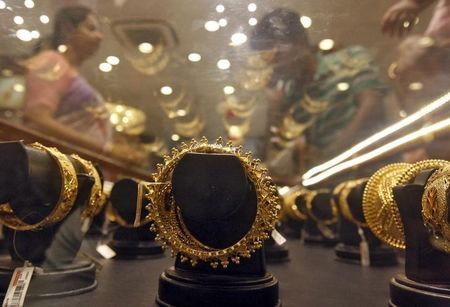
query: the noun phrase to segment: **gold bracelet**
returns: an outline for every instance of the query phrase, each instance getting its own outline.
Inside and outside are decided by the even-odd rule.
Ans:
[[[338,209],[336,203],[330,200],[330,206],[332,214],[332,215],[331,219],[323,220],[317,217],[313,212],[313,206],[312,204],[315,197],[320,193],[329,192],[328,190],[324,189],[319,189],[321,190],[311,191],[306,196],[305,200],[308,213],[308,214],[313,220],[319,224],[325,225],[329,225],[334,224],[338,222]]]
[[[450,253],[450,225],[448,221],[448,203],[447,199],[450,186],[450,166],[446,166],[435,171],[427,181],[422,199],[422,215],[424,223],[427,228],[431,232],[430,243],[436,248],[447,253]]]
[[[153,175],[155,184],[149,185],[149,192],[147,196],[150,202],[146,207],[149,212],[148,219],[155,223],[149,228],[157,233],[156,239],[162,242],[163,247],[171,246],[173,256],[179,254],[181,261],[190,260],[191,265],[196,265],[200,261],[209,262],[213,268],[217,268],[219,264],[225,269],[230,262],[240,264],[240,257],[249,258],[255,250],[262,247],[263,241],[269,237],[268,232],[272,230],[277,219],[280,208],[280,201],[277,189],[272,180],[267,174],[267,169],[260,167],[260,160],[253,160],[251,153],[243,153],[241,146],[235,148],[230,141],[224,146],[220,137],[215,144],[208,144],[208,140],[203,137],[199,142],[192,140],[189,145],[182,143],[179,150],[174,148],[171,156],[165,156],[165,163],[157,165],[158,172]],[[177,164],[187,153],[209,153],[230,154],[236,156],[240,161],[245,170],[248,177],[255,186],[257,198],[257,213],[251,229],[234,245],[221,249],[210,247],[198,241],[185,226],[179,209],[172,194],[172,186],[171,182],[173,170]]]
[[[90,195],[86,205],[81,214],[82,221],[86,218],[90,218],[96,215],[100,212],[104,205],[106,200],[106,196],[103,192],[101,179],[99,174],[97,170],[91,161],[88,161],[82,158],[75,154],[72,154],[71,157],[82,165],[88,175],[94,177],[94,183],[91,189]]]
[[[379,188],[384,185],[390,187],[396,180],[410,165],[405,163],[398,163],[394,164],[390,164],[380,169],[371,176],[365,187],[363,197],[363,211],[366,222],[370,229],[378,239],[394,247],[405,249],[405,242],[403,233],[398,228],[393,219],[394,219],[392,209],[388,204],[381,199],[382,189]]]
[[[443,167],[450,164],[450,162],[443,160],[424,160],[413,164],[403,172],[401,176],[392,184],[392,187],[402,185],[409,183],[422,171],[428,169],[435,169]],[[392,188],[388,188],[382,194],[383,198],[387,204],[391,209],[396,226],[404,238],[404,232],[403,225],[398,207],[395,202]]]
[[[303,221],[307,220],[308,218],[307,214],[306,214],[302,212],[301,211],[296,204],[296,200],[297,198],[302,196],[306,196],[310,191],[304,188],[298,186],[293,188],[287,193],[287,194],[282,197],[283,202],[282,215],[283,213],[292,218]]]
[[[342,216],[359,227],[364,228],[368,226],[366,222],[361,221],[354,217],[351,211],[350,206],[348,202],[348,197],[351,191],[357,186],[361,184],[366,181],[368,180],[366,179],[357,179],[359,180],[354,180],[343,183],[345,184],[344,186],[341,190],[339,194],[339,206],[341,210]]]
[[[76,172],[71,162],[66,155],[62,154],[59,150],[53,147],[46,147],[38,143],[34,143],[29,146],[47,152],[55,161],[58,165],[61,177],[61,188],[59,200],[50,214],[41,221],[35,224],[29,224],[24,222],[15,215],[9,203],[3,204],[1,205],[0,218],[1,223],[12,229],[23,231],[30,230],[36,230],[41,229],[49,225],[54,224],[62,220],[69,213],[73,206],[77,195],[78,188],[78,184]]]

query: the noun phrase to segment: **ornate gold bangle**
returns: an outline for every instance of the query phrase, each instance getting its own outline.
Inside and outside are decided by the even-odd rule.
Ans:
[[[214,268],[221,266],[226,268],[231,261],[237,264],[240,262],[240,257],[250,257],[255,250],[262,247],[263,240],[269,237],[268,232],[272,230],[277,219],[280,208],[280,201],[277,189],[271,179],[267,174],[267,169],[260,166],[259,160],[253,160],[251,153],[243,153],[241,147],[233,147],[230,141],[224,146],[220,137],[215,144],[208,144],[207,138],[202,138],[199,142],[192,140],[189,145],[182,143],[179,150],[174,148],[171,156],[166,156],[164,165],[159,164],[157,173],[152,175],[156,184],[149,185],[149,192],[147,196],[150,202],[146,208],[150,212],[147,218],[155,222],[150,229],[157,232],[156,239],[162,242],[162,246],[171,246],[173,256],[180,254],[181,261],[186,261],[190,259],[190,264],[195,265],[199,260],[207,262]],[[173,171],[177,163],[188,153],[219,153],[235,155],[241,162],[249,178],[255,186],[257,197],[257,213],[253,224],[247,234],[232,246],[222,249],[213,248],[199,242],[188,230],[184,225],[180,210],[173,198],[171,180]]]
[[[450,164],[450,162],[443,160],[424,160],[413,164],[403,172],[401,176],[398,177],[396,181],[392,183],[390,188],[385,189],[385,190],[382,194],[383,199],[391,209],[394,221],[398,229],[404,238],[404,232],[403,225],[398,207],[395,202],[392,187],[406,184],[410,182],[422,171],[428,169],[435,169],[443,167]]]
[[[445,252],[450,253],[450,225],[448,221],[448,194],[450,186],[450,166],[446,166],[434,172],[431,177],[427,181],[422,199],[422,215],[424,223],[427,228],[431,233],[430,243],[436,248]]]
[[[315,197],[320,193],[328,192],[330,191],[323,189],[319,189],[321,190],[311,191],[306,196],[305,201],[308,214],[313,220],[319,224],[325,225],[329,225],[334,224],[338,222],[338,209],[336,203],[331,201],[331,198],[330,201],[330,205],[332,216],[330,219],[325,220],[321,219],[314,214],[313,210],[313,206],[312,204]]]
[[[410,165],[405,163],[398,163],[396,164],[390,164],[380,169],[371,176],[364,190],[363,199],[363,209],[364,217],[368,226],[377,238],[390,245],[397,248],[405,248],[404,235],[394,222],[392,208],[386,201],[382,201],[382,197],[383,191],[382,186],[387,187],[388,190],[395,184],[396,180]]]
[[[282,197],[283,203],[283,207],[282,212],[290,217],[295,219],[304,221],[308,219],[308,217],[305,213],[301,212],[297,205],[296,204],[296,199],[301,196],[306,196],[310,191],[302,187],[297,186],[297,187],[292,188],[287,194]]]
[[[339,206],[341,210],[342,216],[359,227],[364,228],[368,226],[366,222],[361,221],[355,218],[352,213],[348,202],[348,197],[351,191],[357,186],[366,181],[368,180],[366,179],[360,179],[358,180],[354,180],[346,182],[344,184],[343,188],[340,190],[338,198],[339,200]]]
[[[8,204],[1,204],[0,219],[1,223],[10,228],[21,231],[30,230],[37,230],[49,225],[54,224],[60,221],[69,213],[73,206],[77,195],[78,185],[76,172],[71,162],[66,155],[62,154],[59,150],[53,147],[46,147],[38,143],[33,143],[30,146],[36,149],[46,151],[55,161],[60,169],[61,181],[61,190],[59,199],[52,212],[41,221],[35,224],[29,224],[16,217],[10,205]]]
[[[100,212],[106,201],[106,196],[103,192],[101,179],[99,174],[97,170],[91,161],[88,161],[82,158],[75,154],[72,154],[71,157],[80,163],[90,177],[91,175],[94,179],[94,183],[91,190],[89,198],[85,207],[82,211],[81,216],[82,220],[92,217],[96,215]]]

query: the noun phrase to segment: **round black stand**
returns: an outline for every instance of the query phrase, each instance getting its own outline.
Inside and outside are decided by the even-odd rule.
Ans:
[[[265,241],[264,249],[266,262],[271,264],[282,263],[289,261],[289,249],[284,245],[279,245],[274,241],[275,240],[271,238]]]
[[[377,246],[373,248],[369,247],[370,263],[371,266],[383,266],[398,265],[397,258],[395,251],[392,248],[385,246]],[[361,256],[359,246],[350,245],[346,245],[340,242],[335,248],[335,253],[337,257],[337,260],[349,263],[360,264],[361,260]]]
[[[223,154],[206,154],[188,153],[180,160],[174,170],[172,178],[172,191],[175,201],[179,205],[184,222],[196,239],[209,246],[216,248],[224,248],[232,245],[240,240],[249,230],[256,216],[256,192],[254,186],[247,178],[241,162],[235,156]],[[278,280],[266,271],[264,255],[261,249],[255,251],[250,258],[241,258],[240,264],[230,263],[227,268],[212,268],[209,263],[201,262],[194,266],[187,262],[182,263],[178,255],[174,266],[166,270],[160,275],[158,294],[155,302],[160,306],[257,306],[266,307],[281,306],[278,294]]]
[[[296,220],[289,217],[284,217],[279,226],[278,229],[284,236],[290,239],[299,240],[302,238],[302,232],[304,225],[305,221]]]
[[[338,243],[338,239],[335,235],[336,229],[336,225],[327,226],[330,231],[331,236],[325,236],[319,228],[316,222],[310,219],[305,222],[304,235],[304,244],[307,245],[330,247],[334,247]]]
[[[130,229],[121,227],[117,229],[113,240],[108,243],[108,246],[112,248],[116,253],[115,259],[122,259],[126,260],[139,259],[147,259],[163,257],[164,255],[164,251],[159,243],[157,243],[154,239],[154,234],[150,232],[148,226],[143,226],[136,229]],[[127,239],[123,239],[123,234],[127,235],[128,232],[133,232],[135,235],[140,233],[138,232],[145,232],[146,235],[153,237],[147,240],[129,240],[134,235],[128,235]]]
[[[411,280],[402,274],[398,274],[390,280],[390,297],[389,306],[396,307],[446,307],[450,306],[450,285],[428,284],[419,283]]]

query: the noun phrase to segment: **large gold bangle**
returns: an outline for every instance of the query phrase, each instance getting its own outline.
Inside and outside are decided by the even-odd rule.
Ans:
[[[320,193],[325,193],[330,191],[324,189],[320,189],[320,190],[311,191],[307,194],[305,199],[307,211],[309,216],[316,222],[319,224],[326,225],[330,225],[334,224],[338,222],[338,209],[336,203],[331,201],[331,198],[330,201],[330,205],[332,216],[330,219],[325,220],[321,219],[314,214],[313,209],[313,204],[312,204],[315,197]]]
[[[403,225],[398,207],[394,199],[392,187],[402,185],[409,183],[422,171],[428,169],[435,169],[443,167],[450,164],[450,162],[443,160],[424,160],[413,164],[403,172],[401,176],[399,176],[395,182],[393,182],[390,188],[385,189],[384,193],[382,193],[383,200],[390,206],[394,221],[398,229],[404,238],[404,232]]]
[[[300,210],[296,204],[296,200],[297,198],[302,196],[306,196],[310,191],[302,187],[297,186],[291,189],[287,194],[282,197],[283,202],[283,206],[282,213],[283,213],[292,218],[299,220],[304,221],[308,219],[308,216]]]
[[[94,183],[91,189],[89,198],[85,207],[82,211],[81,216],[82,220],[92,217],[96,215],[100,212],[106,201],[106,196],[103,192],[102,186],[102,182],[99,174],[97,170],[91,161],[88,161],[82,158],[75,154],[72,154],[71,157],[82,165],[88,175],[94,177]]]
[[[361,184],[366,181],[368,180],[366,179],[357,179],[359,180],[354,180],[346,182],[344,184],[343,188],[340,190],[338,198],[339,200],[339,208],[340,206],[342,216],[359,227],[363,228],[367,228],[367,223],[359,220],[353,216],[348,201],[348,197],[351,191],[357,186]]]
[[[380,169],[371,176],[365,187],[363,197],[363,213],[367,224],[376,237],[387,244],[397,248],[405,248],[404,236],[395,223],[391,206],[386,202],[382,200],[381,194],[383,194],[383,186],[389,190],[396,180],[410,165],[405,163],[398,163],[394,164],[390,164]]]
[[[422,215],[425,226],[431,231],[430,243],[436,248],[447,253],[450,253],[450,225],[448,219],[448,194],[450,186],[450,166],[446,166],[434,172],[431,177],[427,181],[422,199]]]
[[[162,242],[162,245],[171,247],[173,256],[180,254],[181,261],[186,261],[190,259],[190,264],[195,265],[199,260],[207,262],[214,268],[218,267],[219,262],[222,267],[226,268],[230,262],[239,263],[241,257],[249,258],[255,250],[262,247],[263,240],[269,237],[268,232],[272,230],[277,219],[280,208],[280,201],[277,189],[271,179],[267,174],[267,169],[261,167],[259,160],[253,160],[251,153],[243,153],[241,147],[233,147],[230,142],[224,146],[220,137],[215,144],[208,144],[207,138],[202,138],[199,142],[192,140],[189,145],[182,143],[180,149],[172,149],[172,156],[166,156],[164,165],[159,164],[157,173],[153,175],[155,184],[149,185],[149,191],[147,195],[150,202],[146,207],[149,212],[148,218],[154,222],[150,229],[157,232],[156,239]],[[255,186],[257,199],[257,210],[255,219],[249,231],[236,244],[223,249],[213,248],[199,242],[188,230],[184,225],[180,210],[173,198],[171,180],[173,171],[177,163],[188,153],[213,153],[230,154],[236,156],[240,161],[245,170],[248,177]]]
[[[38,143],[33,143],[30,146],[36,149],[46,151],[55,161],[58,165],[61,177],[61,190],[59,199],[52,212],[41,221],[35,224],[29,224],[16,217],[10,205],[11,204],[2,204],[0,210],[0,219],[1,223],[10,228],[21,231],[30,230],[37,230],[60,221],[69,213],[73,206],[77,195],[78,185],[77,177],[75,169],[67,156],[63,154],[57,149],[53,147],[46,147]]]

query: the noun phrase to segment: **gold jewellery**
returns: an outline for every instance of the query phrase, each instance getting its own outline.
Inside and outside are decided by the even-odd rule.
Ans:
[[[432,235],[430,239],[431,244],[436,248],[447,253],[450,253],[450,225],[448,219],[449,208],[448,207],[448,194],[450,186],[450,166],[446,166],[435,171],[427,181],[422,199],[422,216],[425,225]]]
[[[152,175],[156,184],[149,185],[149,191],[147,195],[150,202],[145,208],[150,212],[147,218],[155,223],[149,228],[157,233],[156,239],[162,242],[163,247],[170,246],[172,250],[172,256],[179,254],[181,261],[190,260],[191,265],[197,264],[199,260],[209,262],[213,268],[217,268],[219,264],[225,269],[232,262],[238,264],[241,257],[249,258],[255,250],[261,248],[264,240],[269,238],[268,232],[272,230],[277,219],[280,208],[280,201],[277,189],[272,180],[267,174],[267,169],[261,167],[259,159],[254,161],[250,152],[243,153],[241,147],[234,147],[230,142],[225,145],[220,137],[214,144],[208,144],[208,140],[203,137],[199,142],[192,140],[189,144],[181,143],[180,149],[173,148],[171,156],[165,156],[165,163],[157,166],[158,172]],[[231,154],[237,157],[244,168],[249,179],[255,186],[257,198],[257,213],[251,229],[234,245],[221,249],[210,247],[200,242],[192,235],[184,224],[180,209],[176,203],[172,191],[171,179],[173,171],[178,163],[187,153]]]
[[[391,190],[392,187],[396,185],[397,180],[410,165],[406,163],[398,163],[394,164],[390,164],[380,169],[372,175],[366,185],[363,196],[363,213],[367,224],[376,237],[391,246],[404,249],[405,247],[405,241],[402,229],[399,229],[394,221],[394,214],[384,194]]]
[[[41,221],[35,224],[29,224],[16,217],[9,203],[7,203],[0,205],[0,219],[1,223],[10,228],[21,231],[30,230],[37,230],[60,221],[69,213],[73,206],[77,195],[78,185],[76,172],[71,162],[66,155],[62,154],[59,150],[53,147],[46,147],[38,143],[34,143],[29,146],[47,152],[55,161],[58,165],[61,177],[61,190],[59,199],[52,212]]]
[[[367,223],[365,221],[361,221],[354,217],[353,213],[351,211],[350,206],[348,202],[348,197],[351,191],[357,186],[368,180],[366,179],[358,179],[360,180],[355,180],[344,182],[338,194],[338,201],[341,213],[344,218],[353,223],[357,226],[363,228],[367,227]]]
[[[307,220],[309,216],[303,212],[298,207],[296,203],[297,198],[301,197],[305,197],[310,191],[300,186],[297,186],[292,188],[284,195],[282,197],[283,202],[282,215],[288,216],[295,219],[303,221]]]
[[[338,209],[336,203],[331,201],[329,202],[331,210],[332,217],[329,219],[324,220],[318,217],[314,214],[313,203],[315,197],[320,193],[327,193],[330,191],[322,189],[321,190],[309,191],[311,192],[306,195],[305,201],[308,214],[313,220],[319,224],[326,225],[330,225],[334,224],[338,222]]]
[[[75,154],[72,154],[71,157],[82,165],[88,175],[94,177],[94,183],[91,189],[91,192],[86,206],[83,210],[81,214],[82,221],[86,218],[90,218],[98,214],[101,210],[106,201],[106,196],[103,192],[102,182],[99,174],[93,163],[82,158]]]

